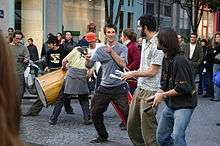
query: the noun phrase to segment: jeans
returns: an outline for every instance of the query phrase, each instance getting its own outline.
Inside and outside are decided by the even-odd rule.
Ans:
[[[195,109],[179,109],[175,110],[170,108],[166,106],[163,110],[162,114],[160,118],[156,134],[157,142],[159,146],[187,146],[185,138],[185,131],[190,121],[191,116],[194,110]]]
[[[214,100],[220,100],[220,88],[215,85],[214,86]],[[213,69],[213,73],[215,73],[219,71],[220,71],[220,64],[214,64]]]

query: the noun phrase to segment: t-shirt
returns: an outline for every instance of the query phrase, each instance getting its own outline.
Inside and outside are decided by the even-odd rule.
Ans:
[[[19,74],[23,74],[25,69],[25,64],[23,63],[24,59],[25,58],[29,59],[29,54],[28,50],[25,46],[21,45],[17,45],[11,44],[9,46],[12,53],[15,57],[16,61],[16,73]]]
[[[46,61],[48,68],[52,69],[53,68],[58,68],[62,66],[62,61],[65,56],[65,52],[63,48],[58,48],[60,49],[54,50],[51,49],[47,51],[46,60]]]
[[[119,79],[112,78],[111,79],[110,74],[115,74],[115,70],[121,70],[121,69],[113,59],[109,53],[105,51],[106,46],[102,46],[98,48],[94,54],[91,59],[94,62],[92,63],[99,62],[101,63],[102,72],[103,70],[102,79],[100,85],[107,87],[113,87],[118,86],[122,84],[126,83],[126,82]],[[127,58],[128,50],[126,46],[117,42],[116,42],[115,46],[112,49],[127,63]]]

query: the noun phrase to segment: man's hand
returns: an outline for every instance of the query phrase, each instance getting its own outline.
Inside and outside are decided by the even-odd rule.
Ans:
[[[130,72],[126,72],[121,75],[122,79],[122,80],[126,80],[130,78],[134,77],[135,71],[128,71]]]
[[[158,107],[161,102],[162,102],[164,98],[164,94],[162,93],[156,93],[155,96],[152,106],[153,107]]]

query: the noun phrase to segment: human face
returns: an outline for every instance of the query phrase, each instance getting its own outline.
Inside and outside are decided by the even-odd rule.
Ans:
[[[122,43],[123,43],[127,40],[129,39],[124,35],[124,33],[122,31],[121,38]]]
[[[22,38],[22,35],[18,34],[17,33],[13,39],[14,44],[19,45],[20,42]]]
[[[105,33],[107,42],[112,43],[115,41],[115,37],[116,33],[114,29],[115,28],[106,28],[106,35]]]
[[[60,40],[62,39],[62,36],[59,34],[57,34],[57,39]]]
[[[28,44],[31,45],[34,43],[30,40],[28,40]]]
[[[192,35],[191,34],[190,39],[191,44],[195,44],[197,40],[197,39],[196,35]]]
[[[177,35],[179,45],[180,44],[184,41],[183,40],[182,37],[179,35]]]
[[[89,48],[91,49],[95,49],[96,45],[96,42],[89,42]]]
[[[215,42],[220,43],[220,35],[218,34],[216,34],[215,37]]]
[[[66,32],[65,38],[67,39],[65,40],[69,40],[68,41],[72,39],[72,36],[70,32]]]

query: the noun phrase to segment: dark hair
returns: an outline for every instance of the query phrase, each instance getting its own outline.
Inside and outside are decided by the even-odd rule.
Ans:
[[[57,40],[58,41],[56,36],[52,35],[48,38],[48,39],[47,43],[50,44],[57,44]]]
[[[4,40],[3,36],[0,32],[0,71],[1,69],[0,76],[0,114],[0,134],[1,132],[0,141],[0,145],[3,146],[21,146],[22,144],[21,140],[19,138],[20,114],[21,114],[20,107],[20,100],[18,96],[18,92],[19,92],[16,80],[15,63],[14,57],[13,57],[9,48],[9,47]]]
[[[22,32],[17,30],[13,33],[13,37],[14,39],[16,35],[21,35],[23,39],[24,36]]]
[[[114,24],[108,23],[104,26],[103,31],[104,29],[104,34],[106,34],[106,29],[108,28],[112,28],[116,31],[114,32],[117,32],[117,28]]]
[[[156,31],[156,24],[157,26],[156,22],[155,17],[151,15],[145,15],[141,16],[138,20],[140,21],[140,26],[143,28],[146,26],[149,31]]]
[[[193,33],[195,32],[191,33],[191,35],[195,35],[197,39],[197,33]]]
[[[123,30],[123,34],[130,40],[133,42],[136,42],[136,39],[137,35],[136,34],[132,29],[128,28]]]
[[[208,41],[206,39],[202,39],[200,42],[200,43],[203,42],[204,42],[206,47],[208,45]]]
[[[31,38],[29,38],[27,39],[33,42],[33,39]]]
[[[63,36],[62,33],[58,32],[57,34],[58,34],[62,37]]]
[[[8,32],[14,32],[14,29],[11,27],[9,27],[8,30]]]
[[[178,42],[177,35],[175,31],[173,29],[169,28],[170,29],[163,29],[159,31],[158,36],[158,41],[159,45],[161,48],[161,49],[166,51],[168,57],[171,58],[175,56],[176,56],[177,52],[178,54],[180,50],[179,47]]]

